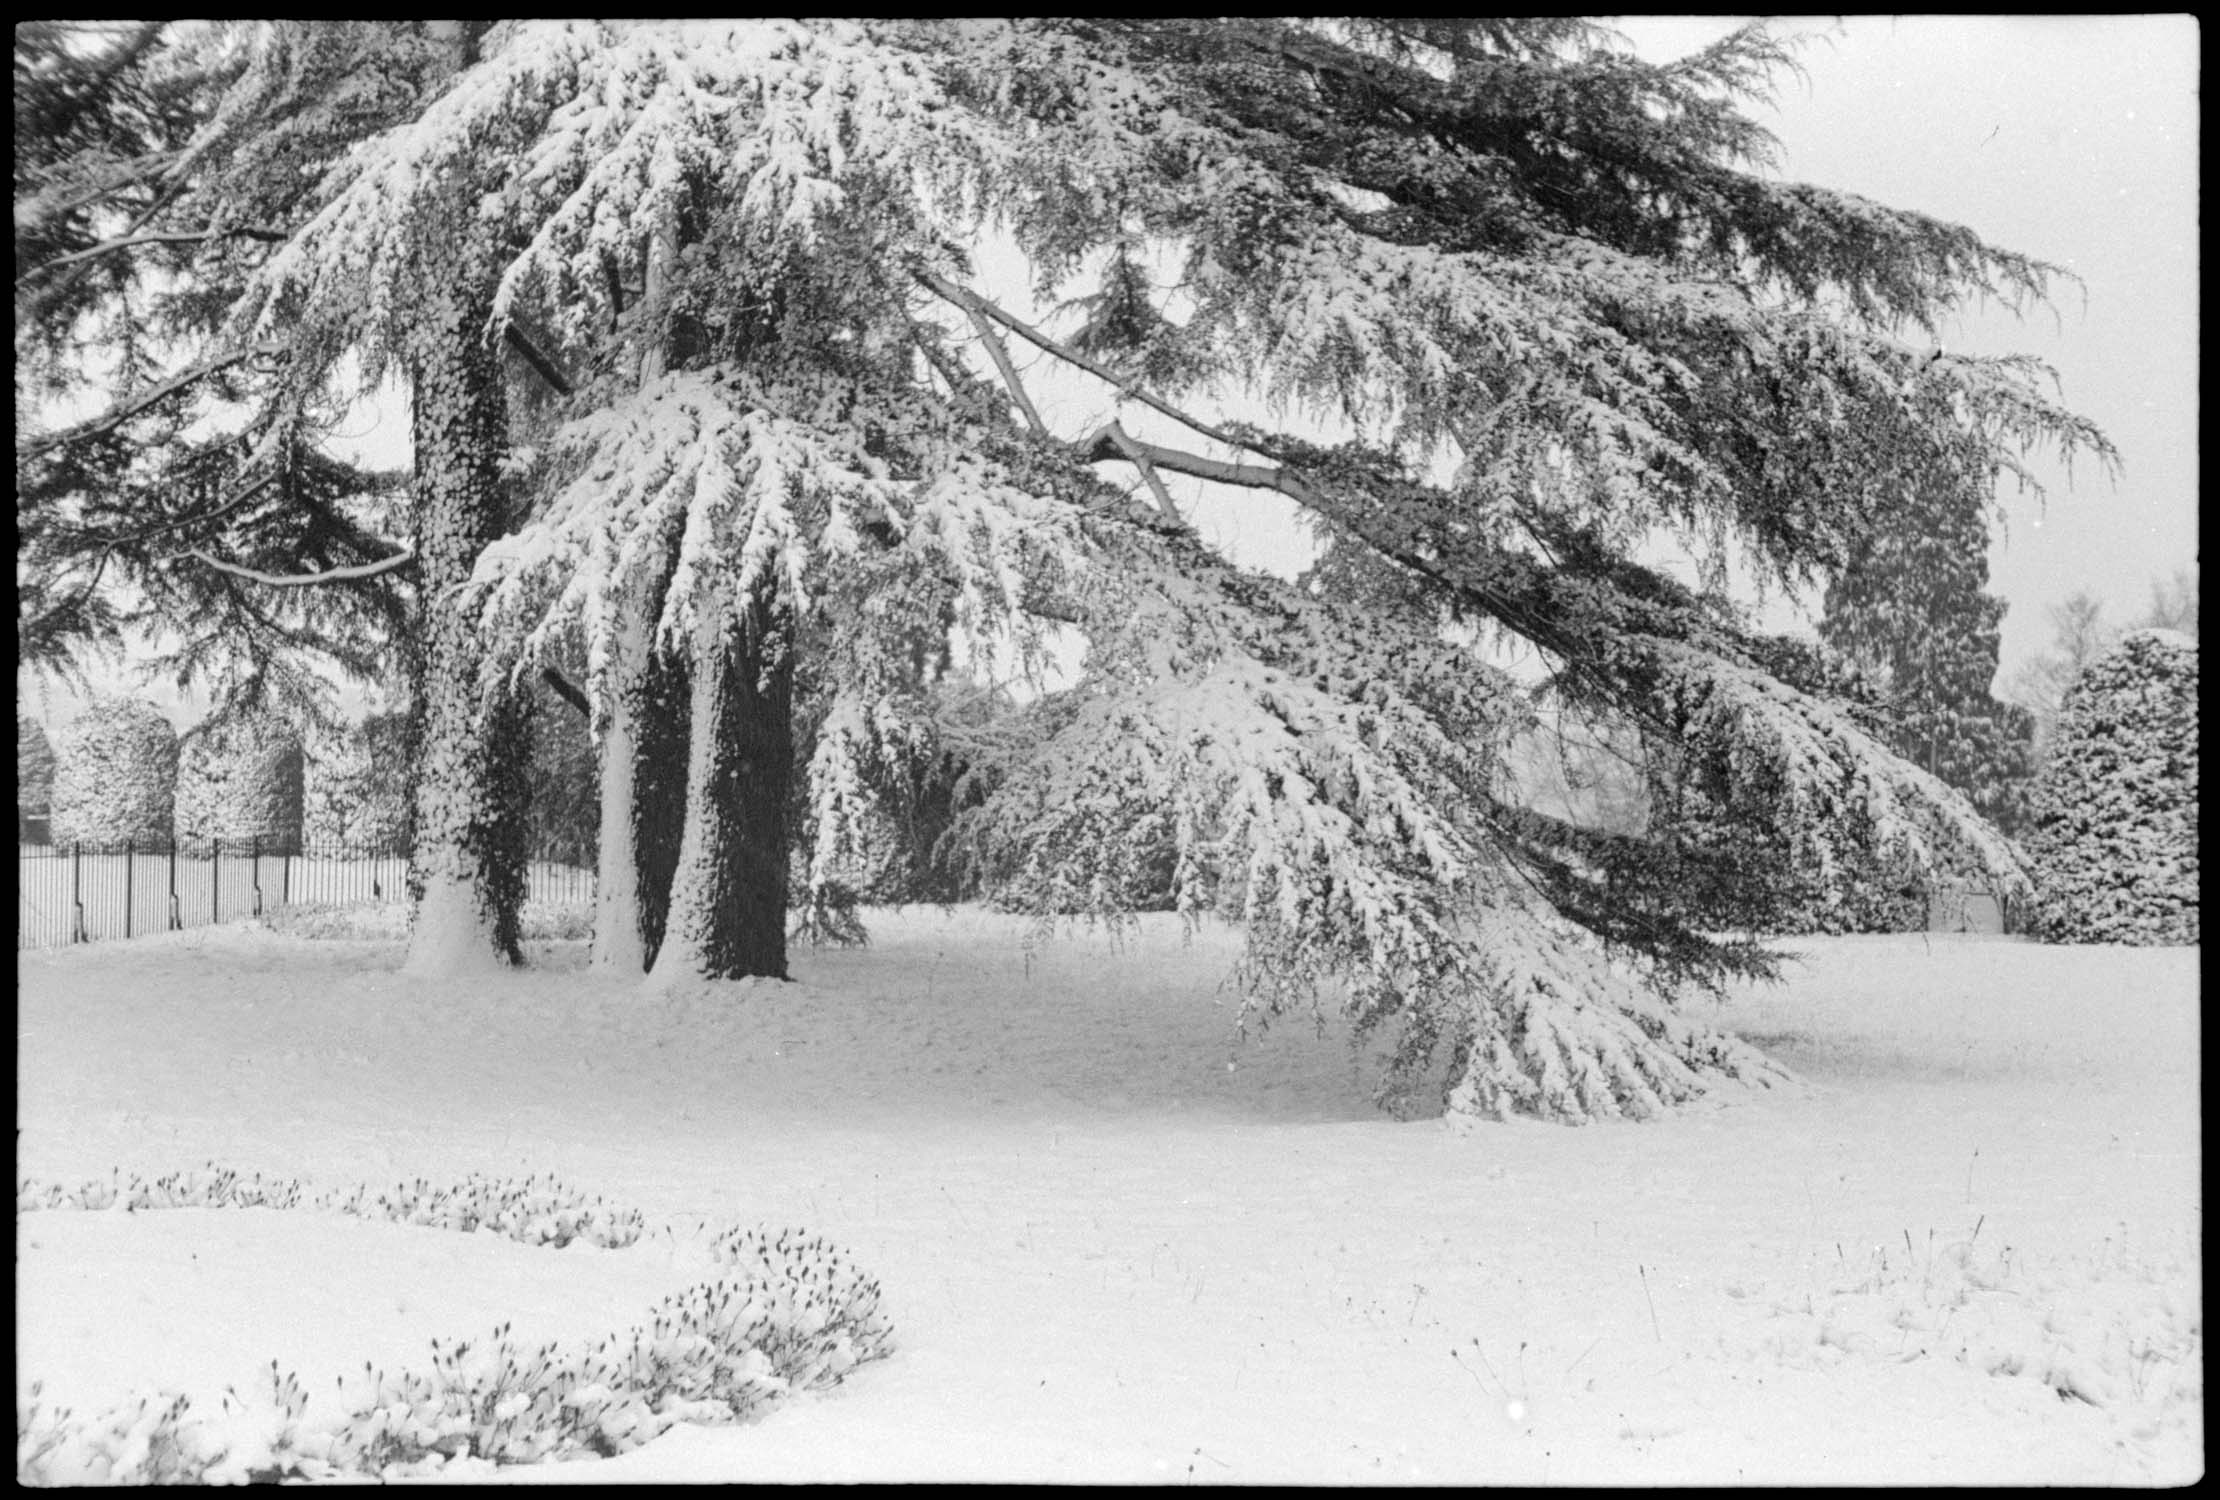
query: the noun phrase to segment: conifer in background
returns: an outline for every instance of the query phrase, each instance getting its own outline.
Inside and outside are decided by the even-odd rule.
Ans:
[[[204,848],[218,838],[234,849],[256,844],[264,854],[292,854],[300,850],[303,831],[304,758],[299,737],[288,725],[267,715],[235,714],[203,723],[181,736],[174,816],[175,836],[181,845]]]
[[[2196,945],[2200,930],[2198,645],[2176,631],[2135,630],[2087,669],[2066,696],[2051,751],[2034,790],[2028,850],[2037,874],[2033,932],[2047,942]]]

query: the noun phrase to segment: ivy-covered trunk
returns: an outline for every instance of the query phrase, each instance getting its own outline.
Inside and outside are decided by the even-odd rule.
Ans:
[[[779,604],[758,599],[748,604],[735,631],[714,608],[705,608],[694,638],[686,812],[664,943],[653,973],[665,983],[691,978],[786,977],[787,807],[793,769],[792,634],[787,613]]]
[[[415,804],[413,887],[417,906],[406,967],[411,973],[449,973],[521,963],[517,929],[525,885],[530,703],[512,690],[481,691],[483,648],[476,615],[457,603],[482,549],[502,531],[504,519],[498,463],[506,428],[499,369],[484,336],[488,307],[462,290],[472,278],[456,276],[434,300],[415,365],[412,419],[417,481],[416,532],[421,605],[421,736]]]

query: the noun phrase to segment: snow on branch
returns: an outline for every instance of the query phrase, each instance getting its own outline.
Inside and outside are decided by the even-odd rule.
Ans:
[[[405,548],[394,554],[365,564],[335,567],[314,573],[285,575],[269,573],[221,560],[198,549],[188,549],[184,554],[212,569],[270,587],[295,588],[365,580],[396,571],[413,563],[417,555],[413,548]]]

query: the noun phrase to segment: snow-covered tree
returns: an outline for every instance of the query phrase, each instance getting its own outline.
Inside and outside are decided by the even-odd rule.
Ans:
[[[179,741],[166,716],[144,699],[98,700],[63,730],[59,738],[51,799],[51,832],[56,845],[84,844],[119,848],[128,841],[146,848],[165,847],[171,839]]]
[[[340,413],[285,385],[285,352],[273,341],[230,343],[217,330],[245,277],[298,217],[331,155],[393,117],[415,93],[405,31],[358,23],[49,23],[17,28],[16,289],[19,665],[71,674],[88,654],[126,645],[228,708],[271,706],[312,721],[327,712],[329,688],[318,664],[359,676],[386,676],[409,611],[392,578],[392,483],[333,458],[320,444]]]
[[[2172,631],[2199,640],[2199,576],[2194,569],[2178,569],[2168,578],[2151,582],[2151,602],[2139,619],[2124,628],[2105,623],[2103,602],[2087,590],[2078,590],[2048,611],[2053,633],[2049,648],[2022,663],[2011,684],[2011,699],[2033,715],[2038,764],[2047,754],[2067,693],[2092,663],[2115,647],[2128,629],[2153,628]]]
[[[2135,630],[2082,674],[2066,697],[2052,750],[2036,784],[2028,849],[2037,876],[2033,931],[2047,942],[2195,945],[2200,939],[2198,645],[2169,630]]]
[[[18,713],[18,788],[19,844],[46,844],[50,838],[49,819],[55,759],[48,737],[37,721]]]
[[[1476,627],[1508,631],[1551,662],[1550,704],[1639,732],[1728,820],[1770,828],[1783,862],[1824,880],[1853,858],[2022,882],[2017,852],[1942,781],[1897,757],[1813,663],[1633,558],[1661,530],[1716,560],[1729,543],[1789,583],[1839,568],[1907,489],[1939,473],[2016,473],[2033,443],[2111,454],[2093,427],[2044,400],[2030,360],[1939,357],[1907,341],[1966,297],[2039,298],[2055,272],[1951,225],[1766,175],[1767,137],[1741,111],[1791,59],[1761,27],[1665,67],[1613,53],[1598,29],[1571,21],[504,22],[486,31],[426,107],[352,151],[320,185],[322,206],[269,258],[231,324],[241,344],[283,335],[304,381],[348,355],[415,376],[420,510],[470,546],[420,540],[430,712],[477,649],[485,704],[580,637],[603,768],[598,961],[665,980],[782,971],[789,837],[826,873],[858,839],[890,759],[926,760],[961,733],[932,691],[950,642],[1039,664],[1056,630],[1084,642],[1080,673],[964,749],[944,853],[987,893],[1043,914],[1118,915],[1158,898],[1247,926],[1242,983],[1257,1014],[1331,1002],[1397,1035],[1396,1079],[1422,1078],[1445,1053],[1452,1111],[1572,1119],[1645,1114],[1774,1068],[1672,1009],[1680,984],[1772,969],[1764,949],[1714,936],[1710,914],[1761,905],[1768,875],[1660,836],[1588,828],[1518,804],[1496,772],[1506,743],[1536,718],[1533,696],[1470,648]],[[1302,586],[1241,569],[1202,540],[1173,492],[1200,482],[1223,500],[1269,491],[1315,526],[1328,568]],[[505,403],[491,351],[519,325],[571,389],[537,417]],[[998,236],[1026,257],[1044,313],[980,284],[972,255]],[[1087,388],[1111,420],[1080,422],[1027,385],[1010,341]],[[653,849],[644,791],[681,784],[686,805],[675,855]],[[676,690],[687,704],[684,775],[646,748]],[[484,782],[429,730],[426,786]],[[503,462],[530,510],[509,536],[491,524]],[[784,826],[804,737],[802,827]]]
[[[289,725],[265,715],[233,714],[199,724],[180,738],[173,822],[175,837],[180,844],[203,847],[218,839],[235,847],[254,841],[264,853],[295,853],[300,847],[303,830],[304,756],[299,736]]]
[[[1889,741],[1899,754],[1963,792],[1983,816],[2008,833],[2019,827],[2030,766],[2031,715],[1990,695],[1997,673],[2001,621],[2007,605],[1986,591],[1989,495],[1980,443],[1968,440],[1962,457],[1968,471],[1939,473],[1904,496],[1892,514],[1885,514],[1827,587],[1819,638],[1879,676],[1892,721]]]

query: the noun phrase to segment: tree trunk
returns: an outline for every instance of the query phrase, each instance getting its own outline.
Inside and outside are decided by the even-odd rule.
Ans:
[[[650,651],[644,671],[634,688],[636,715],[633,827],[636,889],[645,967],[653,968],[665,937],[686,819],[691,717],[691,677],[683,648],[656,647]]]
[[[705,608],[695,636],[685,829],[672,891],[668,933],[653,975],[664,984],[687,978],[786,977],[787,807],[793,760],[791,631],[785,609],[760,600],[749,603],[735,632],[714,608]]]
[[[471,279],[459,276],[426,316],[434,322],[415,368],[412,417],[417,483],[417,546],[421,602],[421,750],[415,802],[415,915],[406,972],[448,974],[520,963],[518,920],[525,884],[529,704],[510,690],[480,693],[482,654],[475,617],[454,602],[483,548],[504,529],[498,463],[507,425],[498,368],[484,334],[489,309],[462,289]]]
[[[604,680],[594,685],[596,700],[607,705],[599,747],[599,822],[596,899],[590,967],[627,975],[643,973],[649,964],[642,930],[641,883],[635,821],[642,705],[637,685],[645,674],[651,654],[651,619],[645,606],[634,601],[618,626]]]

